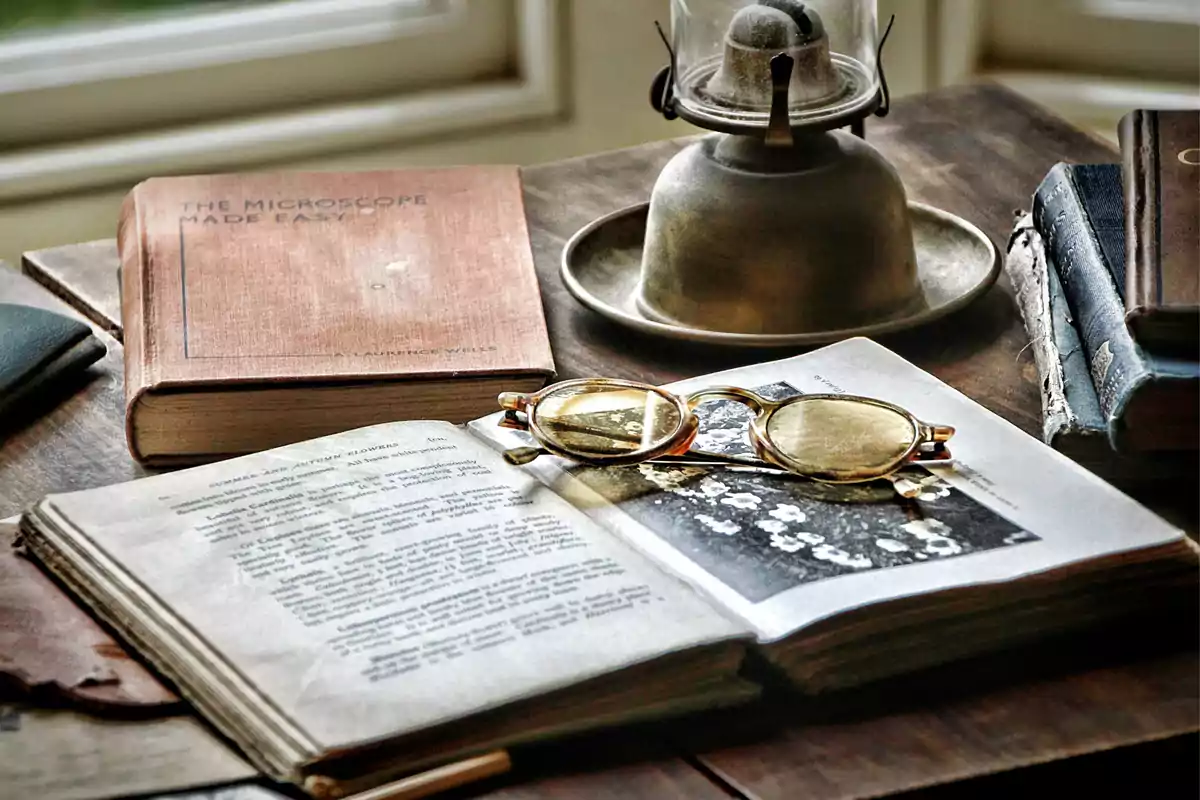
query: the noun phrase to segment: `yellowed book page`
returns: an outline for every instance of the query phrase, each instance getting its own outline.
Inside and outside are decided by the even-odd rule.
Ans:
[[[192,716],[179,716],[133,721],[103,719],[72,711],[35,709],[16,706],[0,706],[0,774],[3,778],[3,797],[45,800],[79,800],[170,792],[255,778],[256,771],[220,741]]]
[[[462,431],[446,423],[415,421],[363,429],[234,460],[112,487],[51,497],[49,513],[72,524],[95,552],[89,556],[133,577],[147,596],[171,609],[196,637],[195,647],[228,662],[321,751],[393,736],[561,687],[684,648],[746,636],[745,627],[716,611],[689,586],[666,575],[529,476]]]
[[[693,583],[715,602],[754,626],[763,642],[772,642],[846,611],[941,591],[999,583],[998,597],[1009,582],[1110,557],[1128,558],[1185,540],[1184,533],[1102,480],[871,339],[854,338],[798,356],[693,378],[666,387],[681,395],[716,386],[744,386],[777,401],[805,394],[845,394],[878,398],[898,405],[926,422],[954,427],[950,461],[908,468],[902,475],[917,495],[901,502],[889,488],[880,496],[869,486],[820,487],[768,474],[682,465],[642,465],[619,477],[614,471],[585,468],[562,459],[540,458],[526,467],[665,569]],[[748,434],[753,414],[742,403],[720,400],[699,405],[696,449],[746,456],[754,454]],[[529,445],[529,434],[499,427],[500,413],[469,423],[469,429],[497,449]]]

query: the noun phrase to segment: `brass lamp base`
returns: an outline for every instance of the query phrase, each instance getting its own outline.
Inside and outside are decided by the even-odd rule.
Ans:
[[[774,335],[854,328],[916,313],[924,305],[905,192],[896,170],[867,142],[842,131],[801,133],[792,147],[769,147],[756,137],[721,134],[708,135],[677,154],[663,170],[652,192],[643,253],[638,308],[648,318],[673,325],[734,333]]]

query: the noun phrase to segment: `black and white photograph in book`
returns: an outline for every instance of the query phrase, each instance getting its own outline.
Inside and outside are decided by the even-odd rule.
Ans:
[[[642,464],[637,466],[600,468],[575,465],[568,472],[751,602],[761,602],[801,584],[857,573],[967,555],[1037,540],[1034,536],[918,465],[906,468],[901,478],[920,493],[905,499],[886,481],[853,485],[820,484],[791,476],[716,466]],[[696,411],[701,426],[693,449],[727,454],[754,455],[748,434],[752,413],[746,405],[726,399],[702,403]],[[753,389],[773,401],[801,394],[786,382]]]

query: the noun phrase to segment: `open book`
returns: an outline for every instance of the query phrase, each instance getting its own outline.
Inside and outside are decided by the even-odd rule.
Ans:
[[[113,487],[47,497],[23,518],[23,538],[30,551],[146,656],[265,773],[328,797],[373,786],[430,765],[539,737],[745,700],[758,688],[740,675],[748,649],[807,692],[851,685],[1103,621],[1134,617],[1195,595],[1197,558],[1183,534],[1092,475],[879,345],[858,338],[790,359],[687,381],[680,390],[735,383],[776,398],[799,392],[845,392],[887,398],[925,419],[955,426],[952,464],[906,471],[907,499],[890,483],[835,487],[753,469],[658,465],[596,469],[546,457],[522,468],[505,463],[498,450],[527,441],[489,416],[463,428],[440,422],[393,422]],[[745,407],[720,401],[701,406],[700,448],[745,451]]]

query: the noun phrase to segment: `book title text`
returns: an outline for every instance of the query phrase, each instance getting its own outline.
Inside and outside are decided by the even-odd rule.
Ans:
[[[427,205],[426,194],[415,195],[263,199],[187,201],[183,203],[180,224],[188,223],[202,225],[274,223],[340,222],[354,216],[367,216],[394,209]]]

